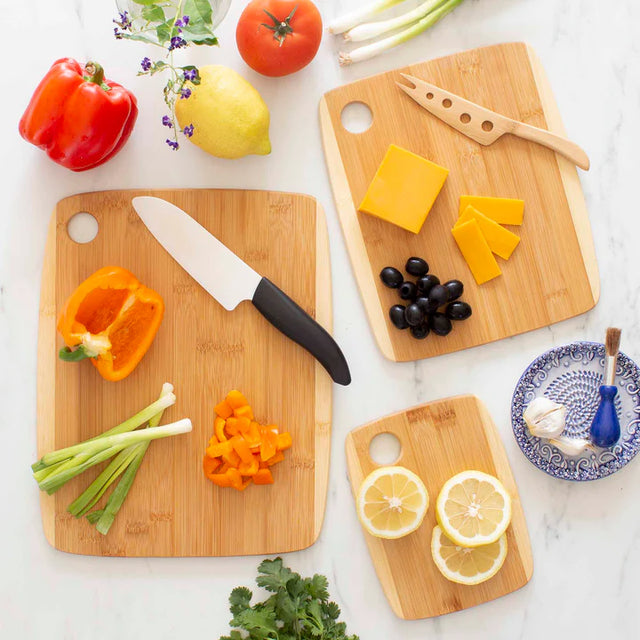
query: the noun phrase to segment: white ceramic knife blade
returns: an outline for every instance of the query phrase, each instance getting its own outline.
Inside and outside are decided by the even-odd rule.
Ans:
[[[233,310],[242,301],[251,300],[262,277],[182,209],[161,198],[146,196],[139,196],[132,199],[133,206],[145,225],[156,239],[177,262],[211,295],[227,310]]]

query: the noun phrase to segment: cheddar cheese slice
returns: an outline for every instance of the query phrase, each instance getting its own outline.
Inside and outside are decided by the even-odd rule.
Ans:
[[[452,233],[460,250],[472,273],[478,285],[482,284],[502,274],[501,270],[490,248],[481,231],[480,226],[475,218],[456,226],[452,229]]]
[[[523,221],[524,205],[524,201],[518,199],[463,195],[460,198],[459,215],[462,215],[469,205],[473,206],[487,217],[499,224],[521,225]]]
[[[520,241],[518,236],[487,217],[470,204],[456,222],[456,227],[472,219],[477,221],[481,231],[487,242],[492,252],[506,260],[510,257]]]
[[[448,170],[420,156],[394,145],[390,145],[359,207],[361,211],[397,225],[414,233],[419,232],[448,175]]]

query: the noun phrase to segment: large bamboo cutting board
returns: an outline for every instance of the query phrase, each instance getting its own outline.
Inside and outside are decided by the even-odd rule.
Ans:
[[[315,199],[304,195],[258,191],[208,190],[170,190],[162,191],[115,191],[80,194],[59,202],[52,217],[44,262],[40,315],[38,405],[38,454],[72,444],[111,428],[157,398],[163,381],[173,382],[178,403],[165,413],[164,423],[184,417],[192,418],[193,433],[151,443],[132,489],[109,534],[103,537],[84,520],[74,520],[65,508],[90,482],[98,471],[84,473],[51,497],[42,494],[42,515],[46,537],[57,549],[82,554],[136,556],[214,556],[287,552],[310,546],[317,538],[323,521],[329,466],[332,380],[310,355],[271,326],[248,301],[228,313],[175,263],[147,230],[129,203],[135,195],[157,195],[183,208],[259,272],[276,283],[327,329],[331,327],[330,263],[324,214]],[[62,343],[55,330],[56,318],[67,297],[82,280],[104,265],[122,265],[163,296],[166,305],[165,316],[152,347],[135,371],[122,382],[105,382],[90,363],[63,363],[55,357]],[[214,407],[233,387],[244,391],[260,421],[277,424],[292,434],[294,445],[274,471],[276,482],[273,486],[252,486],[242,493],[214,486],[202,473],[202,456],[213,429]],[[67,223],[75,213],[89,211],[99,223],[98,236],[89,244],[76,244],[67,234]]]
[[[527,528],[517,489],[504,448],[491,418],[482,402],[474,396],[468,395],[437,401],[395,414],[353,430],[346,439],[347,464],[353,491],[357,492],[364,478],[378,466],[369,456],[369,447],[372,439],[380,433],[391,433],[399,439],[402,453],[395,463],[414,471],[424,482],[430,497],[429,509],[420,528],[413,533],[398,540],[386,540],[374,537],[363,531],[377,574],[394,613],[404,619],[428,618],[467,608],[502,596],[520,588],[528,582],[533,572],[533,562]],[[436,524],[435,501],[445,481],[457,473],[470,469],[483,471],[499,478],[512,497],[512,522],[507,530],[508,552],[504,565],[495,576],[483,584],[472,586],[459,585],[444,578],[434,564],[430,551],[431,533]]]
[[[386,357],[396,361],[416,360],[479,345],[547,325],[583,313],[595,305],[599,296],[599,281],[590,224],[576,168],[565,159],[536,144],[507,135],[485,148],[431,115],[394,85],[403,71],[512,118],[565,135],[563,125],[544,72],[534,52],[522,42],[472,50],[375,76],[331,91],[320,102],[320,115],[326,158],[341,223],[360,291],[378,344]],[[384,288],[377,274],[387,265],[401,268],[412,254],[426,258],[433,272],[443,280],[457,278],[465,282],[465,299],[473,306],[473,316],[444,339],[433,335],[420,342],[391,326],[387,309],[398,302],[397,292]],[[356,210],[390,143],[397,144],[450,169],[449,177],[418,236]],[[499,260],[503,275],[478,288],[450,233],[458,213],[458,198],[463,194],[521,198],[526,202],[524,226],[510,228],[523,238],[509,262]],[[365,133],[352,134],[341,125],[341,111],[352,102],[366,103],[373,113],[372,125]]]

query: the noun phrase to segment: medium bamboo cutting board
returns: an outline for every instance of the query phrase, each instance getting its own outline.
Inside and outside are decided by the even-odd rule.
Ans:
[[[489,147],[476,143],[427,112],[397,87],[401,72],[423,79],[472,101],[520,121],[566,136],[547,78],[535,53],[524,43],[512,43],[477,49],[396,70],[340,87],[324,95],[319,107],[325,153],[339,216],[357,281],[377,342],[386,357],[399,362],[430,357],[494,341],[569,318],[593,308],[599,298],[599,278],[588,215],[576,168],[563,158],[539,145],[506,135]],[[423,256],[440,280],[461,279],[466,287],[463,299],[473,306],[473,316],[443,339],[433,335],[419,342],[391,325],[387,309],[399,301],[397,292],[384,287],[378,277],[383,266],[403,267],[409,256]],[[406,148],[449,169],[449,176],[420,233],[416,235],[356,210],[390,143]],[[478,288],[450,232],[457,218],[460,194],[521,198],[525,201],[524,225],[509,228],[521,236],[520,244],[508,262],[499,260],[503,275]],[[352,134],[341,125],[341,112],[352,102],[363,102],[372,110],[372,125],[365,133]]]
[[[369,449],[372,439],[379,434],[391,433],[399,439],[401,447],[400,457],[394,464],[406,467],[421,477],[429,493],[430,505],[422,525],[415,532],[397,540],[387,540],[375,537],[363,531],[377,574],[394,613],[402,619],[416,619],[432,617],[471,607],[517,590],[528,582],[533,572],[533,562],[527,528],[517,489],[503,445],[491,418],[482,402],[473,395],[465,395],[437,401],[397,413],[353,430],[346,438],[346,453],[349,476],[355,495],[366,476],[379,466],[370,458]],[[449,581],[442,576],[432,560],[430,548],[432,530],[436,524],[435,501],[443,484],[455,474],[468,469],[483,471],[499,478],[512,497],[512,522],[507,530],[508,552],[504,565],[495,576],[483,584],[472,586],[460,585]]]
[[[318,538],[324,515],[329,466],[332,380],[308,353],[278,332],[247,302],[228,313],[187,274],[152,237],[129,203],[135,195],[156,195],[184,209],[248,263],[279,286],[330,331],[331,325],[330,265],[325,217],[316,199],[304,195],[259,191],[209,190],[168,190],[164,191],[111,191],[76,195],[59,202],[53,215],[46,247],[41,295],[38,374],[38,455],[92,437],[121,422],[157,398],[163,382],[173,382],[178,403],[164,413],[163,424],[188,416],[193,422],[193,433],[152,442],[124,505],[106,538],[83,520],[75,520],[65,510],[99,472],[94,469],[79,476],[51,497],[42,494],[42,516],[46,537],[55,548],[81,554],[132,556],[215,556],[280,553],[306,548]],[[90,363],[69,364],[56,359],[62,342],[55,329],[56,319],[68,295],[86,277],[106,264],[125,267],[165,298],[165,316],[153,345],[134,372],[122,382],[105,382]],[[214,406],[234,387],[245,393],[259,421],[276,424],[292,434],[294,445],[274,469],[275,485],[252,486],[242,493],[214,486],[202,473],[202,456],[213,431]],[[99,233],[89,244],[77,244],[68,236],[67,222],[78,212],[90,212],[98,221]]]

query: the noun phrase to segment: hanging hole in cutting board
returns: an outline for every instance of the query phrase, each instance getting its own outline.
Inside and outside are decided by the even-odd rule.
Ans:
[[[459,118],[462,123],[466,124],[470,122],[471,120],[471,116],[467,113],[462,113]]]
[[[341,112],[341,122],[343,126],[348,132],[356,134],[363,133],[371,127],[373,120],[373,115],[369,106],[362,102],[357,101],[346,104]]]
[[[394,434],[387,432],[379,434],[372,438],[369,445],[369,457],[377,464],[383,466],[394,465],[400,458],[402,450],[400,441]]]
[[[86,212],[79,212],[72,216],[67,223],[67,231],[70,238],[75,242],[79,244],[85,244],[94,240],[98,233],[99,227],[98,222],[94,216]]]
[[[493,123],[491,121],[485,120],[487,121],[483,121],[482,125],[481,125],[483,130],[487,132],[488,132],[492,131],[493,127]]]
[[[442,102],[443,107],[448,108],[449,108],[452,106],[452,102],[449,98],[445,98]]]

